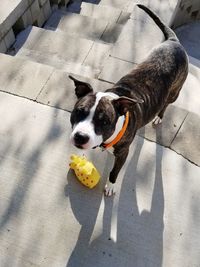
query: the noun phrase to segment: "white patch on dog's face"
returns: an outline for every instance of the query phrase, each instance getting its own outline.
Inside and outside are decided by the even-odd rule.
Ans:
[[[74,139],[74,135],[75,137],[76,133],[81,133],[89,137],[89,138],[88,142],[80,146],[84,149],[89,149],[99,145],[103,142],[102,136],[98,135],[96,135],[94,129],[94,125],[92,122],[92,120],[94,113],[93,109],[92,109],[89,114],[87,118],[83,121],[80,122],[74,126],[71,136],[71,140],[74,145],[76,145]]]
[[[97,146],[101,145],[101,144],[103,141],[103,136],[101,135],[96,135],[94,126],[93,119],[95,112],[95,111],[102,97],[109,97],[112,99],[117,98],[118,96],[114,94],[110,93],[104,93],[100,92],[96,94],[96,99],[95,103],[90,110],[88,116],[83,120],[74,125],[72,133],[70,138],[73,144],[77,146],[76,142],[75,141],[77,133],[87,137],[88,141],[84,143],[77,147],[84,149],[90,149]]]

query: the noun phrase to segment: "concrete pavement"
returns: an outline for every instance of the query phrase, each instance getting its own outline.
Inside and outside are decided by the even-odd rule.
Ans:
[[[178,100],[168,108],[162,124],[155,129],[150,124],[139,131],[131,147],[129,156],[119,176],[117,184],[117,194],[111,198],[104,198],[103,190],[113,162],[113,156],[106,152],[95,150],[85,152],[88,158],[94,162],[102,176],[100,182],[92,191],[81,185],[68,167],[70,155],[74,153],[81,154],[70,143],[69,138],[71,127],[69,121],[70,115],[75,99],[73,82],[66,77],[71,73],[92,84],[95,90],[103,90],[110,87],[113,83],[137,64],[153,46],[159,43],[162,37],[156,26],[139,10],[133,10],[133,1],[109,0],[95,1],[96,7],[84,3],[81,17],[77,14],[69,14],[64,11],[56,11],[47,23],[44,29],[33,28],[21,42],[18,53],[13,57],[0,53],[0,115],[2,119],[0,126],[0,267],[94,267],[123,267],[198,267],[200,262],[200,149],[200,100],[199,96],[200,80],[200,67],[198,55],[193,49],[190,59],[190,72]],[[142,0],[157,10],[160,15],[169,22],[175,5],[175,1],[156,2],[152,4],[148,1]],[[75,7],[80,7],[81,0],[76,0],[74,5],[70,5],[68,12]],[[70,35],[70,30],[65,31],[68,22],[74,34]],[[189,46],[182,30],[182,41]],[[191,35],[188,42],[196,42]],[[112,7],[110,15],[105,11]],[[104,19],[100,19],[103,11]],[[129,20],[127,13],[131,14]]]
[[[2,267],[19,266],[46,266],[50,267],[71,266],[143,266],[198,266],[200,260],[199,255],[200,243],[199,239],[200,229],[200,189],[199,184],[200,168],[191,163],[176,153],[153,142],[137,137],[132,145],[128,159],[120,174],[117,186],[117,195],[113,198],[104,198],[102,193],[106,178],[113,160],[112,156],[104,152],[94,151],[88,152],[87,156],[95,163],[102,175],[101,181],[94,190],[89,190],[79,183],[72,172],[68,170],[69,157],[72,152],[80,153],[70,145],[69,140],[70,129],[68,112],[39,104],[29,100],[6,94],[0,92],[0,113],[4,120],[0,128],[0,150],[1,186],[0,201],[1,205],[0,214],[0,262]]]

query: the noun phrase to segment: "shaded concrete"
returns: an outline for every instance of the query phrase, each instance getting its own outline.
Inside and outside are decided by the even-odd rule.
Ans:
[[[33,50],[31,49],[21,48],[17,55],[18,58],[22,58],[26,60],[31,60],[31,61],[40,63],[45,66],[46,65],[50,66],[57,69],[57,70],[61,70],[65,72],[71,72],[78,75],[89,77],[93,78],[98,76],[100,72],[100,70],[99,69],[95,69],[90,66],[83,65],[79,62],[69,62],[64,59],[61,58],[56,55],[53,55],[49,56],[49,54],[42,51]]]
[[[71,34],[90,39],[99,39],[103,33],[108,23],[104,20],[100,19],[95,19],[85,16],[78,14],[56,10],[45,24],[44,28],[49,29],[55,29],[53,30],[59,29],[63,31]]]
[[[132,1],[128,0],[114,0],[116,1],[110,0],[103,0],[99,1],[100,6],[101,5],[108,6],[112,6],[116,8],[118,8],[122,10],[125,10],[130,3]]]
[[[195,22],[185,25],[182,26],[176,29],[176,33],[178,38],[185,48],[188,54],[191,56],[200,60],[200,53],[199,49],[200,45],[200,22]]]
[[[178,98],[175,103],[176,106],[189,111],[195,113],[199,115],[200,113],[200,98],[196,96],[200,95],[200,66],[198,67],[192,64],[190,64],[189,67],[189,73],[187,78],[185,82]],[[196,61],[195,63],[190,57],[190,61],[195,64],[197,65]]]
[[[5,45],[5,40],[1,40],[0,43],[0,53],[5,53],[7,50],[6,43]]]
[[[99,73],[102,68],[104,64],[104,63],[109,56],[111,49],[112,48],[110,44],[106,44],[95,42],[94,43],[91,49],[85,59],[83,63],[83,65],[90,66],[95,69],[99,69]]]
[[[0,73],[1,71],[0,80],[0,90],[35,100],[38,95],[49,78],[53,72],[53,68],[29,61],[21,59],[14,58],[8,55],[0,54]]]
[[[0,127],[0,267],[7,267],[56,267],[94,267],[126,266],[131,267],[179,267],[198,266],[200,261],[200,183],[199,152],[199,94],[199,63],[195,60],[195,66],[190,65],[190,73],[178,100],[168,108],[162,125],[155,129],[149,124],[139,132],[131,146],[129,156],[119,175],[117,183],[117,195],[108,199],[103,196],[103,189],[113,163],[113,155],[97,150],[83,151],[97,167],[102,176],[99,184],[91,191],[78,182],[72,171],[68,169],[69,158],[72,153],[83,154],[71,145],[69,139],[71,128],[69,121],[70,113],[61,109],[71,111],[75,100],[73,82],[67,78],[68,72],[77,73],[90,77],[86,80],[99,92],[113,85],[90,78],[100,75],[100,79],[113,83],[137,65],[126,61],[139,62],[148,51],[162,39],[162,35],[155,25],[148,20],[145,12],[140,19],[132,13],[131,20],[123,27],[112,24],[107,25],[107,34],[117,31],[112,42],[118,41],[115,46],[115,53],[107,59],[102,72],[90,69],[88,65],[82,66],[83,62],[99,68],[101,56],[106,51],[93,42],[87,51],[82,48],[83,43],[77,37],[75,42],[68,42],[69,34],[58,32],[45,33],[42,29],[36,39],[39,43],[37,51],[37,42],[27,42],[30,47],[21,49],[17,57],[2,56],[1,65],[0,90],[6,90],[9,94],[0,92],[0,113],[2,120]],[[118,9],[108,15],[108,5],[114,5],[128,11],[134,1],[90,0],[96,4],[103,4],[100,11],[95,11],[95,17],[102,13],[104,18],[113,19],[119,14],[117,21],[123,24],[129,14]],[[169,12],[176,1],[148,1],[152,8],[156,7],[164,18],[169,20]],[[64,71],[59,71],[51,67],[20,59],[20,57],[43,63]],[[80,52],[82,61],[70,63]],[[34,99],[33,101],[11,95],[11,93]],[[66,55],[68,49],[74,50],[68,59]],[[95,59],[97,49],[104,52]],[[171,146],[171,150],[155,143]],[[58,42],[54,36],[63,36]],[[48,48],[50,53],[44,54]],[[75,3],[80,4],[80,0]]]
[[[94,18],[101,19],[111,22],[117,22],[121,15],[121,10],[117,8],[115,8],[111,6],[95,5],[88,3],[83,2],[82,1],[80,14]]]
[[[154,127],[151,122],[143,128],[142,128],[138,131],[138,135],[157,143],[166,147],[169,147],[176,136],[185,119],[188,114],[188,111],[184,109],[177,108],[176,106],[170,105],[169,106],[166,111],[163,118],[162,124],[158,125],[159,126]],[[188,136],[185,133],[185,137]],[[193,154],[191,151],[189,152]]]
[[[118,39],[123,28],[123,26],[115,23],[109,23],[106,28],[102,36],[101,35],[101,40],[108,43],[115,43]]]
[[[200,166],[200,120],[200,116],[192,113],[189,113],[184,122],[181,128],[171,146],[171,148],[179,153],[185,157],[199,166]]]
[[[174,11],[173,18],[171,23],[172,23],[173,28],[176,28],[182,25],[186,24],[200,20],[200,2],[197,0],[193,0],[189,1],[185,0],[179,0],[175,10]]]
[[[135,64],[118,59],[110,56],[105,62],[104,66],[99,76],[99,79],[113,83],[115,83],[124,75],[125,75],[133,69],[136,65],[137,64]]]
[[[29,2],[24,0],[12,0],[14,1],[4,2],[4,0],[1,4],[0,15],[0,39],[9,31],[17,20],[25,11],[28,7],[29,6]]]
[[[29,25],[35,25],[42,26],[47,19],[48,19],[51,14],[51,8],[49,0],[46,0],[41,2],[38,0],[14,0],[6,2],[2,2],[0,12],[0,41],[5,41],[6,45],[6,52],[14,42],[15,38],[9,39],[10,42],[8,42],[8,36],[7,38],[8,33],[13,32],[14,30],[15,34],[24,29]],[[0,52],[5,52],[1,47],[0,48]]]
[[[129,20],[124,27],[119,37],[117,42],[113,48],[111,52],[111,56],[116,57],[120,59],[134,63],[139,63],[143,60],[144,60],[151,50],[154,47],[160,43],[163,38],[163,35],[159,28],[154,24],[147,24],[140,20],[138,21],[133,20]]]
[[[166,1],[158,0],[153,0],[155,1],[147,0],[133,0],[132,2],[131,0],[126,10],[127,12],[131,12],[131,18],[137,20],[138,18],[141,19],[147,23],[152,23],[152,19],[147,16],[146,15],[145,13],[137,8],[135,8],[135,4],[140,3],[145,5],[149,7],[156,12],[163,21],[169,25],[172,19],[173,15],[173,13],[178,2],[178,0],[164,0]]]
[[[69,113],[42,105],[20,98],[0,93],[0,114],[4,119],[4,123],[0,125],[0,204],[0,252],[1,266],[39,266],[58,267],[82,266],[86,267],[95,266],[107,267],[112,266],[133,266],[141,267],[169,266],[183,267],[199,265],[200,205],[199,179],[200,169],[172,151],[138,137],[131,147],[128,159],[119,176],[117,184],[117,194],[114,198],[104,199],[102,192],[106,178],[113,161],[112,156],[95,150],[88,152],[87,156],[94,162],[102,175],[100,183],[92,190],[87,189],[77,181],[72,172],[68,170],[69,157],[71,153],[78,152],[69,144]],[[191,257],[182,257],[189,254]]]
[[[39,28],[35,27],[28,27],[27,29],[19,34],[13,48],[16,52],[16,56],[22,57],[27,59],[31,59],[34,61],[52,66],[58,69],[70,72],[74,72],[77,74],[82,74],[84,77],[86,71],[88,77],[94,77],[96,73],[100,74],[100,68],[103,65],[104,61],[108,56],[110,52],[111,46],[110,44],[106,44],[75,36],[66,32],[60,30],[54,31]],[[79,73],[76,69],[73,65],[73,63],[83,65]],[[72,70],[69,70],[71,66]],[[81,73],[82,69],[84,73]]]
[[[39,96],[37,97],[37,101],[41,103],[49,105],[55,107],[67,110],[68,111],[72,111],[74,105],[77,100],[76,96],[75,95],[75,91],[74,82],[70,79],[68,78],[69,74],[64,72],[58,71],[54,71],[50,78],[45,85]],[[105,82],[102,82],[95,79],[84,78],[73,74],[71,75],[75,77],[90,84],[94,89],[94,91],[104,91],[109,88],[110,88],[111,85]]]
[[[19,36],[18,40],[14,46],[16,50],[23,45],[23,48],[30,49],[42,52],[49,55],[49,57],[52,55],[56,55],[57,57],[67,61],[76,62],[82,63],[92,46],[93,42],[92,41],[81,38],[78,39],[75,37],[70,36],[63,32],[55,32],[35,27],[30,27],[20,34],[23,36],[24,40]],[[77,50],[77,43],[79,43],[79,47]]]
[[[60,110],[53,109],[25,100],[1,93],[0,115],[5,117],[5,123],[0,126],[0,171],[1,196],[0,217],[0,238],[1,248],[0,258],[1,266],[28,266],[31,264],[38,266],[65,266],[66,262],[74,247],[80,226],[70,207],[70,203],[69,199],[79,197],[79,191],[83,192],[82,199],[87,199],[88,195],[93,195],[93,202],[90,198],[91,205],[86,208],[92,211],[98,210],[98,203],[102,196],[103,178],[100,183],[93,191],[89,191],[80,184],[68,169],[69,157],[71,153],[77,153],[69,143],[69,114]],[[94,161],[100,171],[104,173],[106,156]],[[95,150],[87,155],[92,159],[94,156]],[[96,215],[94,214],[88,217],[89,214],[85,213],[86,219]],[[82,204],[82,212],[85,208]],[[73,195],[71,189],[75,190]]]

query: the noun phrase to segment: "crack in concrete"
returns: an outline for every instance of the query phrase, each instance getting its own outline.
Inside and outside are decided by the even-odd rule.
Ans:
[[[155,141],[143,136],[137,135],[138,136],[141,138],[142,138],[153,143],[155,143],[162,147],[167,148],[172,151],[176,153],[177,155],[181,156],[189,162],[198,167],[200,167],[200,165],[185,157],[184,155],[170,147],[170,146],[161,145],[160,143],[156,142]],[[188,113],[187,116],[189,113],[188,111]]]
[[[174,136],[174,137],[171,142],[169,146],[170,149],[173,150],[171,147],[172,144],[176,138],[181,128],[189,114],[189,112],[188,112],[182,122],[180,126]]]
[[[55,71],[55,69],[53,69],[48,78],[42,87],[40,91],[36,97],[35,101],[37,102],[38,97],[39,97],[43,90],[45,86],[48,82],[52,76]]]
[[[93,46],[94,48],[95,42],[94,40],[91,40],[92,42],[91,46],[88,51],[88,52],[83,60],[81,64],[82,65],[84,66],[84,64],[87,58],[92,50]]]

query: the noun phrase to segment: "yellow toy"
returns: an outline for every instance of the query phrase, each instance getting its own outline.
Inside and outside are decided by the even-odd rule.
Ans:
[[[70,168],[73,169],[77,177],[81,183],[90,188],[92,188],[98,183],[100,178],[100,174],[92,163],[88,161],[87,160],[85,156],[78,156],[73,154],[70,159],[71,159],[71,161],[69,165]]]

